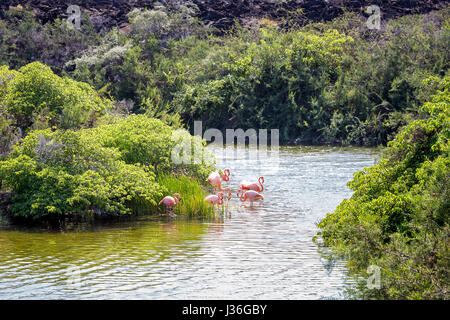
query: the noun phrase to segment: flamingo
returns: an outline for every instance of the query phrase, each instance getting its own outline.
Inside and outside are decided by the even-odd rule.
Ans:
[[[230,171],[229,169],[226,169],[222,172],[224,172],[224,174],[220,174],[221,179],[228,182],[229,181]]]
[[[208,202],[209,204],[216,205],[222,205],[223,203],[223,195],[225,195],[221,192],[220,192],[216,195],[210,195],[205,198],[204,201]]]
[[[222,181],[222,176],[225,181],[229,181],[229,169],[226,169],[223,175],[222,175],[217,172],[213,172],[211,173],[206,181],[210,183],[214,188],[215,191],[217,187],[219,191],[228,191],[228,201],[231,197],[231,188],[227,187],[223,189],[221,185]],[[227,174],[228,171],[228,176]]]
[[[247,199],[249,200],[251,205],[254,203],[252,202],[260,199],[264,199],[263,195],[262,195],[257,192],[253,190],[249,190],[242,193],[240,199],[241,202],[245,202]]]
[[[258,182],[249,183],[247,182],[241,182],[241,184],[236,195],[239,196],[239,192],[240,193],[246,190],[251,190],[259,192],[262,192],[264,189],[263,185],[264,181],[264,176],[263,178],[262,176],[258,178]]]
[[[162,199],[159,203],[159,205],[163,205],[166,206],[166,213],[173,210],[173,207],[178,205],[179,199],[181,199],[180,195],[178,193],[174,193],[173,196],[167,196]]]

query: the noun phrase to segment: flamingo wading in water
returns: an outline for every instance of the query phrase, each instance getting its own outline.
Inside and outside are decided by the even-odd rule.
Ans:
[[[221,192],[220,192],[216,195],[210,195],[206,197],[205,197],[204,201],[208,202],[209,204],[216,205],[222,205],[223,203],[223,195],[225,195]]]
[[[173,196],[167,196],[162,199],[159,203],[159,205],[164,205],[166,208],[166,213],[173,210],[173,207],[178,205],[179,201],[179,199],[181,199],[180,195],[178,193],[174,193]]]
[[[228,191],[228,199],[232,198],[231,197],[231,188],[227,187],[223,189],[221,185],[223,179],[225,181],[229,181],[229,179],[230,170],[226,169],[223,175],[217,172],[213,172],[211,173],[206,181],[210,183],[214,188],[215,191],[217,187],[219,191]]]
[[[262,192],[264,189],[263,185],[264,181],[264,176],[263,178],[262,176],[258,178],[258,182],[254,182],[250,183],[246,182],[241,182],[240,186],[237,193],[237,195],[238,197],[240,193],[245,191],[248,190],[252,190],[258,192]]]
[[[253,201],[255,201],[261,199],[261,200],[264,199],[263,195],[262,195],[257,192],[253,190],[249,190],[242,193],[240,199],[241,202],[245,202],[247,199],[249,200],[251,205],[253,205]]]

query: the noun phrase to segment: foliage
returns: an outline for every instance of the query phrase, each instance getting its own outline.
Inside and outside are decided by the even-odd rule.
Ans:
[[[107,148],[114,148],[120,151],[122,155],[122,159],[127,163],[137,163],[152,166],[156,173],[171,173],[182,174],[204,180],[212,170],[213,158],[204,147],[204,142],[198,137],[194,137],[183,130],[176,130],[159,120],[142,115],[131,115],[125,119],[114,117],[110,118],[105,124],[84,132],[89,136],[88,140],[97,141],[103,146]],[[175,154],[182,157],[186,154],[181,153],[185,147],[194,152],[187,156],[182,163],[177,163]]]
[[[10,114],[6,112],[3,100],[7,92],[7,86],[8,82],[14,78],[18,73],[13,70],[9,70],[9,68],[5,66],[0,66],[0,138],[0,158],[8,154],[11,150],[12,146],[21,136],[21,132],[13,127],[13,120]]]
[[[152,10],[136,8],[128,14],[131,24],[131,36],[135,39],[145,41],[150,36],[165,41],[172,39],[178,40],[193,35],[199,35],[205,32],[201,22],[195,17],[198,13],[199,9],[196,4],[190,1],[168,3],[166,6],[159,4]]]
[[[236,26],[232,33],[220,37],[211,35],[199,26],[187,33],[180,31],[182,10],[161,8],[153,11],[138,10],[131,14],[131,32],[125,35],[114,31],[98,46],[85,51],[81,57],[67,63],[67,73],[78,79],[90,83],[97,89],[105,89],[117,100],[134,101],[134,113],[144,113],[166,119],[167,123],[181,125],[180,119],[191,130],[194,120],[202,120],[205,128],[279,128],[282,143],[377,145],[386,143],[393,138],[397,131],[418,114],[420,106],[431,93],[421,81],[431,76],[443,77],[448,71],[450,31],[447,9],[421,16],[416,15],[388,21],[383,31],[377,32],[366,29],[365,21],[352,14],[346,14],[341,18],[326,24],[318,23],[301,28],[281,29],[275,26],[253,29]],[[121,53],[112,60],[108,60],[110,51]]]
[[[70,215],[103,214],[125,214],[138,211],[151,212],[155,210],[160,199],[167,194],[167,189],[155,181],[156,174],[187,173],[203,179],[210,171],[211,166],[200,164],[173,165],[169,157],[178,140],[171,141],[172,129],[160,121],[141,115],[135,115],[125,119],[112,119],[113,124],[104,124],[95,128],[76,131],[68,130],[39,130],[31,132],[22,142],[14,147],[14,151],[4,161],[0,161],[0,180],[13,191],[12,202],[10,209],[11,215],[37,218]],[[180,178],[183,184],[187,182],[189,178]],[[190,144],[193,138],[189,136]]]
[[[450,170],[449,148],[450,144],[450,77],[445,77],[440,84],[441,90],[421,107],[421,117],[405,127],[388,146],[385,156],[379,164],[356,173],[349,185],[355,192],[351,198],[342,202],[335,211],[320,222],[320,233],[326,244],[336,248],[337,252],[349,258],[349,266],[358,275],[365,275],[366,268],[370,265],[380,266],[383,284],[381,290],[369,289],[360,283],[358,292],[365,298],[422,299],[449,299],[449,256]]]
[[[179,214],[186,214],[190,216],[211,215],[213,212],[212,207],[207,204],[204,200],[205,196],[204,188],[198,180],[186,177],[187,176],[175,176],[166,174],[162,174],[157,177],[157,182],[168,190],[168,194],[171,195],[175,193],[179,193],[181,197],[178,205],[174,209],[174,213]]]
[[[64,128],[79,128],[85,126],[92,126],[93,122],[111,108],[111,101],[102,98],[87,84],[75,81],[66,77],[62,78],[54,74],[50,68],[38,62],[34,62],[20,68],[18,72],[11,72],[6,68],[2,66],[0,77],[2,84],[2,103],[6,111],[14,120],[14,125],[24,131],[31,127],[39,129],[54,126]]]
[[[194,16],[198,8],[189,2],[168,7],[160,6],[153,10],[141,9],[135,9],[129,13],[130,21],[130,31],[126,34],[113,30],[106,36],[103,42],[94,47],[84,51],[82,55],[66,63],[67,73],[78,80],[90,83],[97,89],[103,89],[118,100],[133,101],[135,105],[134,112],[139,113],[144,113],[164,119],[168,123],[180,126],[179,115],[171,113],[164,98],[174,89],[170,82],[170,75],[176,64],[173,47],[175,41],[189,37],[200,37],[207,32]]]
[[[282,143],[377,145],[386,143],[392,139],[398,130],[418,114],[418,108],[431,94],[421,81],[431,76],[443,77],[448,71],[449,64],[450,23],[448,19],[449,8],[423,15],[413,15],[387,21],[380,31],[369,30],[365,24],[366,20],[354,13],[347,13],[331,22],[316,23],[303,27],[291,26],[289,30],[279,29],[275,24],[266,24],[264,28],[248,29],[238,26],[228,36],[215,36],[195,18],[198,8],[191,2],[156,5],[152,10],[136,9],[129,13],[130,27],[120,30],[114,29],[107,34],[96,33],[87,16],[83,16],[82,31],[71,30],[63,21],[58,20],[41,26],[30,11],[9,11],[5,20],[0,23],[0,62],[15,69],[38,59],[53,68],[56,72],[90,84],[102,94],[106,94],[130,106],[133,113],[143,113],[162,119],[170,125],[191,127],[194,120],[204,120],[204,128],[248,128],[267,127],[280,129]]]
[[[13,145],[21,138],[21,134],[20,130],[15,129],[12,124],[12,121],[6,112],[4,111],[2,106],[0,104],[0,159],[8,154],[11,150]]]
[[[139,165],[126,164],[120,157],[120,153],[113,149],[107,149],[85,139],[82,131],[75,132],[71,131],[52,131],[48,129],[43,131],[35,131],[26,137],[21,144],[16,146],[8,160],[0,162],[0,172],[1,180],[14,191],[12,198],[12,203],[9,209],[12,215],[36,218],[95,213],[129,213],[129,202],[138,201],[145,202],[149,205],[156,205],[155,198],[161,196],[163,191],[155,182],[154,173],[149,169]]]
[[[276,29],[261,29],[255,40],[243,45],[229,47],[223,52],[224,58],[221,70],[217,72],[224,76],[189,86],[175,101],[183,106],[183,116],[190,124],[193,120],[202,119],[207,126],[221,129],[230,128],[280,128],[280,139],[285,143],[297,138],[311,141],[320,128],[326,125],[326,113],[320,95],[323,86],[330,84],[329,78],[337,77],[335,72],[340,64],[340,57],[345,46],[351,43],[352,39],[332,30],[320,35],[300,31],[282,32]]]
[[[61,72],[65,62],[75,57],[80,51],[85,49],[94,44],[98,43],[101,35],[96,32],[87,15],[82,15],[81,27],[80,31],[68,27],[66,20],[57,19],[53,22],[49,22],[43,25],[36,19],[32,10],[25,9],[20,11],[14,10],[8,10],[5,15],[5,19],[0,21],[0,65],[8,65],[10,68],[17,69],[31,62],[38,61],[50,66],[59,74]]]

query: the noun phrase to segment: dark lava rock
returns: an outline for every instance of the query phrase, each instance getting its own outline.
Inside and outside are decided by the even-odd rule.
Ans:
[[[378,5],[384,18],[391,18],[404,15],[418,13],[426,13],[449,6],[449,0],[433,0],[192,0],[200,9],[198,16],[207,26],[213,26],[220,30],[225,30],[230,28],[237,19],[242,25],[253,19],[265,17],[277,21],[284,19],[290,19],[301,25],[310,22],[325,21],[330,20],[342,14],[343,10],[359,12],[363,15],[366,8],[371,5]],[[69,5],[79,5],[82,11],[87,11],[91,20],[98,30],[104,29],[108,30],[114,27],[125,27],[128,22],[127,14],[134,8],[153,8],[157,1],[153,0],[1,0],[0,5],[0,18],[3,18],[8,8],[19,6],[32,8],[38,19],[43,23],[59,18],[68,18],[67,9]],[[178,0],[159,0],[160,3],[172,3]],[[302,15],[291,15],[298,9],[302,9]]]

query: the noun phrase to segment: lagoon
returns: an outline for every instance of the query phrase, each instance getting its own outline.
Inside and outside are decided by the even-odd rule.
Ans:
[[[279,147],[278,162],[257,151],[257,158],[252,157],[248,150],[230,154],[217,149],[210,150],[218,157],[217,167],[231,169],[230,184],[234,194],[224,213],[212,218],[196,219],[144,216],[92,224],[80,224],[65,230],[51,230],[13,226],[4,222],[0,223],[0,299],[338,299],[343,298],[343,289],[351,283],[351,278],[346,276],[345,262],[325,259],[326,249],[321,249],[311,240],[317,231],[316,223],[352,193],[346,185],[354,173],[377,162],[380,154],[379,149],[323,147]],[[239,203],[235,193],[241,180],[256,180],[261,174],[265,180],[264,201],[251,205]]]

